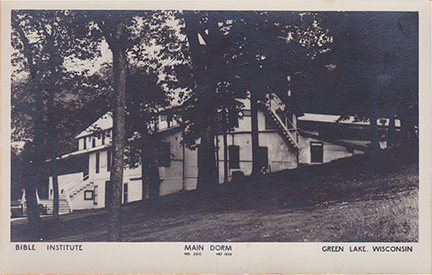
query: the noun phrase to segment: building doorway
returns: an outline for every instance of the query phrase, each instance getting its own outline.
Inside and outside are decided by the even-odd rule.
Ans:
[[[311,153],[311,163],[323,163],[323,143],[321,142],[312,142],[310,143]]]
[[[258,163],[262,173],[266,173],[269,172],[268,169],[268,147],[259,147],[258,150]]]

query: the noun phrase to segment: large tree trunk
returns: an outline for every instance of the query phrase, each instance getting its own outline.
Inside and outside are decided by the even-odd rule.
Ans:
[[[228,164],[228,150],[227,133],[225,129],[224,130],[223,136],[224,156],[224,183],[227,183],[228,181],[228,171],[229,173]]]
[[[113,55],[114,88],[115,100],[113,110],[113,140],[112,144],[113,156],[113,163],[110,178],[110,182],[112,186],[111,191],[111,202],[109,206],[109,215],[110,217],[108,229],[108,240],[113,242],[121,240],[120,231],[120,211],[122,191],[124,163],[125,131],[125,98],[126,76],[127,64],[125,47],[122,44],[124,28],[123,23],[119,17],[114,38],[110,45]]]
[[[258,122],[258,105],[257,98],[253,91],[251,91],[251,132],[252,154],[252,175],[256,175],[261,173],[261,170],[259,158],[259,143]]]
[[[55,93],[51,90],[48,95],[47,106],[46,110],[48,119],[47,131],[49,131],[48,136],[48,140],[47,144],[51,145],[46,149],[48,149],[50,158],[49,166],[52,178],[53,190],[53,218],[57,223],[59,220],[59,188],[57,166],[57,159],[56,161],[58,150],[59,145],[58,138],[58,134],[56,128],[56,124],[55,117],[56,117],[54,105],[54,97]]]
[[[216,151],[214,139],[215,137],[215,131],[213,126],[209,125],[207,127],[205,135],[201,139],[201,143],[199,147],[198,162],[198,178],[197,189],[205,189],[214,186],[218,185],[217,172],[217,168],[215,158],[215,153]]]
[[[389,148],[393,146],[395,144],[396,140],[396,133],[395,124],[395,120],[394,116],[391,116],[389,120],[389,123],[387,135],[387,148]]]
[[[54,159],[51,161],[53,162],[51,165],[51,171],[53,186],[53,219],[57,221],[59,220],[59,187],[58,180],[57,167],[56,160]]]
[[[416,124],[413,119],[407,116],[405,116],[401,118],[401,145],[403,150],[405,150],[408,155],[412,155],[418,162],[419,143],[419,139],[418,136],[416,132]]]
[[[374,114],[372,114],[370,118],[370,126],[371,124],[370,131],[370,137],[371,141],[370,146],[371,150],[376,152],[376,151],[380,149],[379,139],[379,135],[377,121],[378,117]]]
[[[207,24],[201,24],[199,17],[195,12],[187,11],[184,15],[186,25],[185,32],[188,39],[192,62],[194,69],[194,73],[197,83],[196,94],[199,99],[198,103],[201,106],[196,106],[206,118],[199,118],[207,121],[199,124],[203,127],[201,136],[201,144],[199,145],[198,162],[198,178],[197,189],[204,189],[218,184],[218,174],[216,162],[216,157],[215,138],[216,134],[215,127],[215,116],[217,112],[215,105],[216,83],[217,83],[215,69],[217,60],[210,58],[215,55],[213,51],[218,46],[214,44],[218,33],[212,30],[207,33],[206,29],[218,26],[214,22]],[[204,45],[199,41],[198,34],[202,37],[208,35]]]
[[[37,231],[40,227],[41,223],[39,208],[37,201],[37,188],[40,187],[44,179],[43,173],[45,157],[44,146],[45,134],[43,130],[44,127],[43,122],[43,95],[42,91],[35,91],[35,103],[34,128],[33,152],[30,161],[29,170],[25,172],[30,174],[29,175],[24,183],[26,194],[28,221],[29,226]],[[36,81],[34,76],[32,76],[33,81]]]
[[[39,209],[37,201],[36,189],[31,187],[27,188],[25,188],[25,192],[27,208],[28,222],[29,227],[35,230],[36,231],[40,229],[40,224],[41,220],[39,214]]]
[[[59,193],[58,171],[58,164],[56,158],[58,146],[58,141],[57,143],[55,132],[54,134],[54,129],[51,129],[50,139],[50,143],[52,146],[51,150],[52,150],[50,165],[50,169],[52,178],[53,190],[53,218],[56,223],[59,221],[59,200],[60,202]]]
[[[34,91],[35,97],[35,113],[33,119],[34,135],[33,146],[33,155],[31,161],[31,165],[29,162],[29,172],[33,175],[27,178],[23,185],[25,187],[27,207],[28,222],[29,226],[35,229],[39,229],[41,220],[39,214],[39,210],[37,202],[36,191],[37,187],[43,179],[43,175],[42,175],[44,156],[43,150],[44,146],[44,138],[45,134],[43,131],[43,91],[37,87],[37,83],[41,80],[41,76],[33,62],[33,57],[30,43],[21,27],[20,26],[18,20],[12,20],[12,23],[19,34],[24,46],[24,54],[27,60],[29,66],[31,82],[30,83],[31,87],[29,89]]]
[[[141,160],[142,186],[143,190],[142,194],[144,199],[151,199],[159,197],[159,191],[160,185],[159,172],[153,148],[143,148],[141,155]]]

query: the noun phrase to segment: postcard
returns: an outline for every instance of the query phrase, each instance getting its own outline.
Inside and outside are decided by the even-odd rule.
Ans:
[[[431,3],[427,1],[332,2],[326,1],[297,2],[223,1],[214,2],[174,1],[6,2],[1,4],[1,145],[1,237],[2,272],[12,273],[404,273],[431,274]]]

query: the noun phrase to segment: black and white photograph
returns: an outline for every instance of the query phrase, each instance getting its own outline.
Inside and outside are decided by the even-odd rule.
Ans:
[[[420,124],[422,116],[430,117],[430,109],[421,115],[420,16],[419,10],[360,10],[250,9],[150,9],[143,5],[129,9],[108,9],[100,2],[98,8],[10,8],[9,54],[1,59],[9,65],[10,91],[7,98],[9,122],[7,154],[9,158],[7,191],[2,198],[9,197],[8,238],[15,252],[37,250],[78,254],[87,244],[143,244],[178,244],[181,257],[189,259],[206,254],[227,258],[236,256],[236,244],[320,244],[314,253],[322,255],[373,254],[412,255],[421,241],[420,202],[421,187],[421,154],[429,160],[431,142],[422,148],[421,131],[430,133],[430,124]],[[425,163],[426,173],[430,174],[430,163]]]

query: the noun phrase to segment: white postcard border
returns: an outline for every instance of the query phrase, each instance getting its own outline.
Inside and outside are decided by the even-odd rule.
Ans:
[[[125,2],[87,2],[1,2],[2,23],[1,72],[1,149],[2,239],[1,250],[2,272],[9,273],[431,273],[431,126],[431,79],[431,5],[429,1],[332,2],[275,2],[241,1],[201,2],[195,1]],[[195,243],[204,245],[206,249],[200,257],[184,257],[184,243],[44,243],[34,243],[36,251],[16,251],[16,243],[10,242],[10,122],[10,10],[18,8],[31,9],[58,9],[63,8],[102,9],[164,9],[277,10],[347,11],[420,11],[420,98],[419,102],[420,118],[420,232],[419,243],[413,243],[229,243],[232,248],[233,257],[216,257],[209,246],[223,243]],[[413,245],[413,253],[373,253],[355,254],[347,252],[341,253],[324,253],[321,248],[328,245],[345,246],[364,245],[368,247],[375,245]],[[50,245],[81,245],[82,251],[48,251],[46,247]]]

